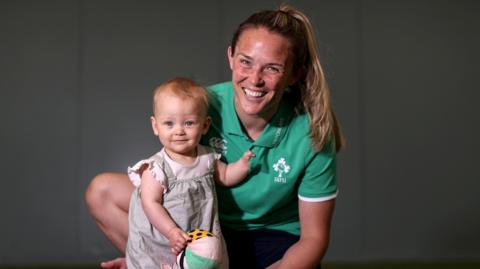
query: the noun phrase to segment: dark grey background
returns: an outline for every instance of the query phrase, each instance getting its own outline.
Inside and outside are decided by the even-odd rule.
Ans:
[[[96,227],[84,206],[83,193],[91,178],[101,171],[123,171],[133,162],[156,151],[159,146],[149,127],[150,95],[154,86],[173,76],[190,76],[205,84],[228,80],[230,76],[226,55],[229,39],[236,25],[249,14],[260,9],[276,7],[280,1],[13,1],[0,1],[0,166],[2,186],[0,190],[0,264],[43,263],[92,263],[118,254]],[[334,105],[346,133],[348,147],[339,154],[338,175],[340,190],[332,231],[332,240],[326,261],[380,260],[478,260],[480,256],[480,223],[479,122],[480,1],[289,1],[309,15],[316,30],[323,62],[327,69]]]

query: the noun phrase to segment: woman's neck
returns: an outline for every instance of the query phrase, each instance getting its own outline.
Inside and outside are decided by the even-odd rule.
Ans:
[[[258,139],[265,128],[269,122],[273,117],[278,109],[279,104],[272,106],[257,114],[249,114],[244,111],[239,104],[235,100],[235,109],[238,117],[242,126],[250,139],[254,140],[254,141]]]
[[[268,120],[260,116],[254,115],[248,115],[236,112],[239,118],[241,124],[249,138],[253,140],[254,141],[258,139],[268,123],[269,118]]]

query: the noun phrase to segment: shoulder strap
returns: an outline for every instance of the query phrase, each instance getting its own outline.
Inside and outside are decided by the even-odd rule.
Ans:
[[[166,163],[165,159],[158,154],[155,154],[150,158],[155,160],[163,171],[164,171],[165,175],[168,179],[172,178],[176,177],[175,176],[171,168],[167,162]]]

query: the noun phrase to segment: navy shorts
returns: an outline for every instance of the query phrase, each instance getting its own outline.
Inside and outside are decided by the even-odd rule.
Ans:
[[[263,229],[247,231],[235,231],[222,226],[222,233],[226,241],[229,258],[229,269],[243,269],[247,268],[252,269],[263,269],[281,259],[290,246],[297,242],[299,240],[299,236],[282,231]]]

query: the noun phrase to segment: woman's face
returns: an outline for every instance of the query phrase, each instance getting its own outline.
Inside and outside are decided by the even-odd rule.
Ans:
[[[232,69],[232,80],[235,91],[235,108],[240,117],[245,116],[259,116],[268,120],[274,115],[277,110],[285,90],[290,85],[294,83],[296,79],[292,71],[292,60],[290,56],[290,51],[291,45],[289,40],[278,34],[269,31],[265,28],[251,28],[246,30],[240,35],[235,48],[234,54],[232,56],[232,48],[228,48],[228,55],[231,71]]]

